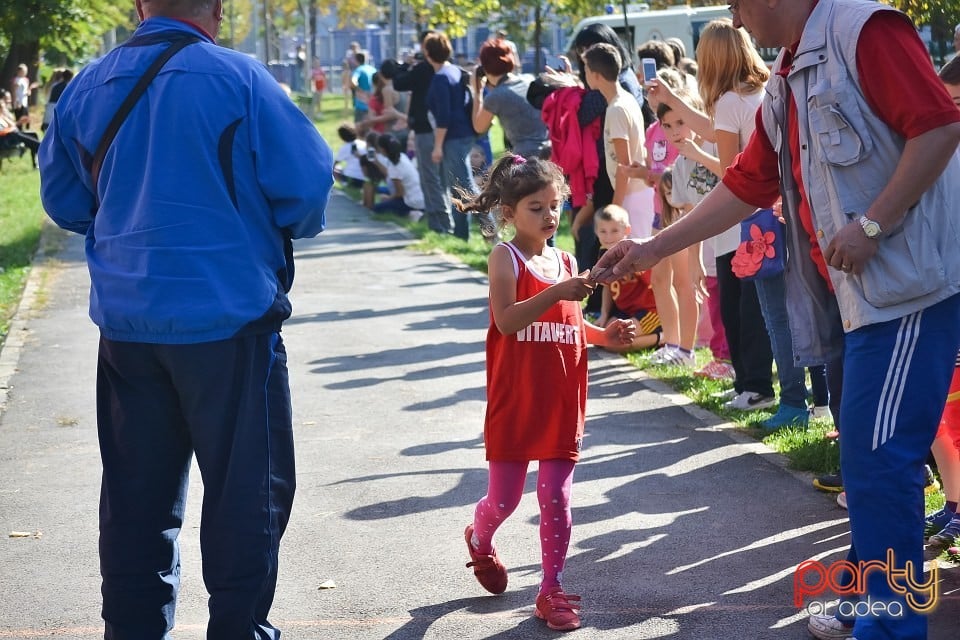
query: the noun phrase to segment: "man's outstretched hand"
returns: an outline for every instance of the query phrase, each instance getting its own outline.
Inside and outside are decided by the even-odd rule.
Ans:
[[[617,280],[626,274],[647,270],[660,261],[654,254],[648,239],[628,239],[622,240],[605,252],[590,273],[590,279],[602,283],[607,284]]]

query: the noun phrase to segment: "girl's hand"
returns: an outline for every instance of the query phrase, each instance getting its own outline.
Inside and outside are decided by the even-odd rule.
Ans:
[[[634,161],[629,165],[618,164],[617,169],[617,173],[629,178],[633,178],[646,180],[648,174],[647,167],[641,161]]]
[[[689,159],[698,160],[702,158],[703,152],[701,148],[696,143],[692,138],[687,138],[674,143],[680,154]]]
[[[581,301],[593,292],[597,284],[589,278],[589,271],[585,271],[580,274],[563,281],[554,285],[559,296],[559,300],[576,301]]]
[[[777,218],[781,224],[786,224],[785,218],[783,217],[782,208],[782,199],[778,199],[772,207],[774,214]]]
[[[704,269],[700,260],[693,257],[690,258],[690,275],[695,294],[695,298],[698,304],[702,303],[709,295],[706,285]]]
[[[586,224],[592,224],[594,212],[594,206],[592,200],[588,200],[579,210],[571,222],[571,234],[575,241],[579,241],[579,237],[580,229]]]
[[[627,345],[632,343],[636,336],[636,326],[633,321],[625,319],[614,319],[604,328],[604,334],[608,345]]]
[[[647,90],[647,95],[654,101],[666,104],[669,106],[674,107],[678,98],[677,94],[667,85],[656,79],[646,82],[644,85]]]

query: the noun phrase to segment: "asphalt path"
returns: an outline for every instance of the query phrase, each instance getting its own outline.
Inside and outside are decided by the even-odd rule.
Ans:
[[[293,317],[285,324],[297,445],[298,486],[293,515],[282,548],[280,581],[271,617],[286,638],[315,640],[536,639],[558,636],[532,615],[539,574],[534,462],[520,507],[496,536],[511,581],[506,594],[494,597],[481,590],[468,568],[462,533],[487,482],[481,437],[485,390],[484,339],[488,321],[485,277],[444,255],[415,253],[403,229],[373,219],[349,199],[335,194],[329,210],[329,229],[316,239],[298,242]],[[849,540],[846,514],[829,496],[812,490],[809,476],[788,471],[782,458],[628,365],[622,358],[592,350],[585,448],[574,480],[574,528],[564,580],[568,591],[583,596],[583,628],[569,635],[581,639],[807,639],[804,613],[793,606],[794,568],[809,557],[828,563],[842,558]],[[88,279],[80,239],[49,227],[0,363],[0,638],[102,638],[97,551],[99,468],[94,409],[94,383],[97,333],[86,314]],[[194,469],[182,541],[183,581],[173,639],[194,640],[204,637],[206,597],[199,570],[198,524],[202,486]],[[960,581],[955,570],[941,570],[941,604],[930,620],[932,640],[960,637]]]

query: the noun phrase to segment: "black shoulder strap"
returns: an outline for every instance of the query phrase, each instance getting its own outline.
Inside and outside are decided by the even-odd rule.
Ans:
[[[157,57],[124,100],[108,125],[98,145],[92,160],[91,169],[92,183],[96,191],[100,170],[106,154],[120,128],[137,102],[164,65],[179,51],[190,44],[200,41],[199,37],[191,35],[173,40],[170,46]]]

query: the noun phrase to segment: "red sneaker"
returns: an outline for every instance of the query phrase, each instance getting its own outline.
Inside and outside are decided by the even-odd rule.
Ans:
[[[580,596],[564,593],[561,587],[557,586],[544,593],[539,594],[536,601],[535,616],[546,621],[548,627],[553,630],[564,631],[574,630],[581,626],[581,622],[577,612],[580,608]]]
[[[489,555],[478,553],[474,548],[471,541],[475,527],[471,524],[466,527],[464,535],[471,561],[465,565],[473,568],[475,577],[484,589],[494,594],[501,594],[506,590],[508,582],[507,570],[498,557],[494,549]]]

